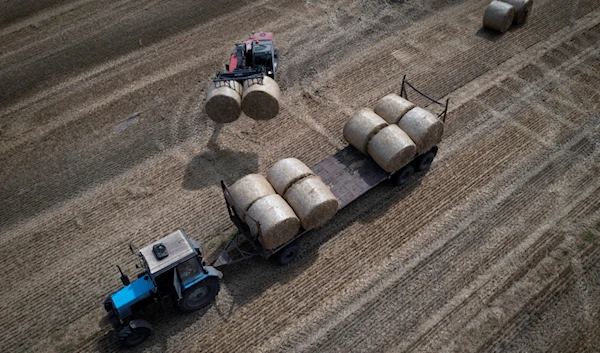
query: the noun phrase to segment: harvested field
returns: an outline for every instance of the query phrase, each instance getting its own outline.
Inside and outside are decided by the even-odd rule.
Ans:
[[[358,110],[393,92],[400,93],[402,76],[432,97],[451,100],[444,135],[432,168],[400,188],[385,182],[339,212],[328,224],[300,238],[301,257],[284,268],[258,258],[222,269],[221,292],[212,306],[192,314],[153,317],[154,334],[133,352],[600,352],[600,26],[599,0],[536,0],[527,22],[500,35],[481,28],[483,13],[490,0],[355,1],[205,1],[55,0],[4,2],[0,25],[0,256],[5,282],[0,288],[0,352],[119,352],[102,305],[105,296],[120,287],[117,263],[133,278],[137,272],[127,244],[145,245],[182,226],[191,237],[203,241],[206,254],[212,261],[233,230],[218,182],[232,183],[249,173],[265,174],[277,160],[295,156],[310,167],[344,147],[343,126]],[[257,121],[243,116],[232,124],[216,125],[202,110],[213,71],[223,66],[235,42],[246,38],[252,30],[273,30],[281,63],[276,77],[281,90],[279,113],[273,120]],[[408,90],[410,101],[429,110],[437,109]]]

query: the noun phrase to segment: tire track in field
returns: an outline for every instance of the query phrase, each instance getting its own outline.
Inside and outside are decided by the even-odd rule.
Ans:
[[[325,335],[324,333],[318,334],[309,334],[307,333],[305,337],[302,338],[307,339],[309,339],[309,337],[317,337],[317,336],[322,338],[326,336]],[[421,263],[419,264],[419,268],[425,267],[428,265]],[[437,256],[431,256],[433,262]],[[354,308],[361,308],[365,305],[364,304],[359,306],[357,307]],[[344,304],[344,307],[348,308],[349,305],[348,304]],[[389,275],[389,273],[388,271],[384,272]],[[335,309],[332,309],[334,313],[335,311],[336,313]],[[407,217],[410,217],[410,214],[408,214]],[[385,257],[385,254],[383,254],[381,255]],[[331,269],[334,271],[335,271],[335,269]],[[340,330],[336,331],[339,332],[339,331]],[[461,191],[456,191],[459,192]],[[368,249],[367,252],[368,254]],[[327,320],[330,321],[332,320]],[[348,310],[347,308],[346,310]],[[310,340],[312,340],[311,338]],[[308,348],[307,346],[306,348]],[[536,173],[537,175],[537,172]],[[512,195],[512,192],[511,193]],[[401,227],[400,228],[401,230]],[[363,296],[364,298],[364,295]]]
[[[551,174],[545,174],[543,170],[526,185],[523,190],[515,190],[516,199],[510,199],[506,202],[499,205],[497,210],[493,212],[494,216],[489,219],[484,218],[481,222],[480,229],[472,230],[473,226],[469,228],[471,237],[478,240],[466,243],[466,248],[459,248],[454,251],[449,251],[465,255],[464,261],[460,261],[462,266],[461,277],[462,281],[455,285],[446,286],[442,284],[449,278],[455,277],[452,266],[442,266],[440,273],[429,266],[419,266],[420,269],[426,268],[425,277],[438,279],[435,292],[439,291],[440,285],[444,288],[463,288],[473,279],[486,272],[487,268],[493,264],[495,259],[502,258],[502,254],[507,253],[509,248],[513,248],[522,237],[522,233],[529,234],[531,229],[525,229],[517,232],[507,239],[494,239],[498,237],[492,233],[489,237],[479,237],[474,234],[484,234],[486,229],[502,229],[504,224],[510,224],[516,220],[519,224],[528,224],[532,227],[539,222],[536,218],[537,211],[527,216],[527,221],[518,219],[528,213],[524,208],[526,204],[521,202],[528,199],[534,209],[540,198],[546,195],[542,190],[547,189],[547,185],[555,176]],[[427,294],[423,288],[423,292],[399,294],[404,291],[400,285],[388,290],[399,295],[389,294],[378,295],[379,300],[370,307],[366,307],[361,310],[364,314],[365,318],[353,318],[348,320],[355,326],[355,330],[370,329],[382,333],[376,328],[385,324],[385,328],[389,325],[396,327],[399,332],[406,332],[412,325],[410,318],[403,318],[402,313],[412,311],[416,304],[406,298],[420,298],[414,300],[421,303]],[[368,340],[369,336],[351,332],[346,334],[340,334],[339,327],[336,334],[344,337],[351,342],[345,343],[352,347],[360,347],[363,342],[360,340]],[[389,302],[392,297],[403,298],[399,301],[409,300],[406,304],[400,307],[379,309],[382,303]],[[419,310],[419,317],[426,316],[429,312],[434,312],[433,308],[442,304],[444,300],[433,300],[429,305]],[[477,261],[477,265],[471,265],[481,251],[486,253],[485,257]],[[335,341],[328,341],[328,345],[318,348],[327,350],[332,349]],[[444,254],[437,254],[436,262],[444,262]],[[452,240],[454,242],[463,243],[461,234]],[[560,165],[554,165],[553,168],[555,173],[562,169]],[[381,348],[381,338],[376,342],[369,342]],[[357,337],[356,341],[352,342],[353,337]],[[495,250],[488,254],[490,248]],[[385,310],[377,314],[378,310]],[[451,248],[455,245],[447,245]],[[474,268],[469,270],[470,265]]]
[[[504,292],[527,273],[530,269],[536,267],[549,252],[557,247],[564,239],[564,235],[549,231],[547,236],[543,235],[524,251],[522,256],[523,264],[519,270],[509,275],[503,273],[492,278],[476,291],[473,291],[460,303],[461,296],[457,296],[450,302],[444,306],[444,310],[436,314],[416,331],[425,332],[416,340],[406,347],[407,352],[417,352],[443,350],[442,342],[447,342],[458,335],[460,329],[482,310],[481,303],[486,301],[491,302],[499,294]],[[485,289],[493,285],[495,281],[503,281],[504,285],[496,290],[489,299],[484,298]],[[441,320],[435,321],[441,316]],[[456,299],[459,303],[455,304]]]
[[[237,1],[221,1],[218,5],[210,1],[188,1],[178,2],[176,7],[173,3],[158,2],[155,6],[150,6],[131,13],[118,13],[125,15],[122,20],[114,23],[100,31],[90,33],[90,36],[78,42],[73,42],[61,47],[59,51],[47,54],[41,53],[31,62],[24,60],[20,63],[12,66],[9,71],[0,72],[0,82],[11,90],[6,89],[0,90],[0,100],[5,105],[11,104],[24,96],[28,96],[48,86],[55,80],[47,78],[59,78],[72,76],[109,59],[121,56],[138,49],[140,37],[148,43],[158,42],[178,33],[187,30],[200,21],[207,21],[229,11],[239,10],[244,4]]]
[[[537,6],[535,11],[543,11],[544,21],[531,22],[526,28],[492,43],[488,41],[483,41],[474,36],[470,37],[469,49],[447,60],[443,63],[439,63],[419,69],[424,65],[421,61],[422,56],[415,56],[412,63],[407,65],[393,66],[385,74],[389,77],[393,72],[400,78],[403,73],[409,73],[409,79],[432,96],[441,97],[475,79],[490,70],[490,66],[494,66],[509,59],[510,47],[518,44],[524,50],[535,47],[535,43],[553,44],[548,39],[548,35],[557,32],[562,28],[563,35],[550,37],[556,42],[561,42],[565,40],[564,35],[569,35],[571,28],[566,27],[566,23],[562,18],[560,9],[569,5],[565,2],[552,2]],[[339,101],[356,100],[354,92],[358,89],[357,83],[361,82],[360,91],[369,92],[369,102],[373,102],[377,98],[391,91],[399,91],[401,80],[385,80],[381,77],[373,76],[377,74],[376,67],[380,67],[390,60],[388,55],[382,55],[378,59],[370,60],[366,63],[362,60],[353,58],[354,64],[339,66],[347,69],[338,75],[345,77],[352,77],[353,81],[347,80],[339,87],[343,87],[337,95]],[[394,47],[391,41],[380,44],[379,48]],[[598,22],[598,15],[596,10],[594,16],[594,24]],[[407,37],[406,41],[410,43],[412,32]],[[380,50],[385,53],[389,52],[389,48]],[[479,13],[478,7],[471,11]],[[469,62],[471,66],[465,66],[464,62]],[[364,101],[360,105],[371,104]],[[496,75],[492,80],[499,80]],[[589,25],[587,20],[583,26]],[[360,76],[354,79],[356,75]]]
[[[402,228],[401,226],[400,228]],[[443,197],[442,196],[442,198],[443,198]]]
[[[579,311],[583,310],[583,317],[594,311],[586,311],[586,296],[586,290],[579,285],[585,273],[583,268],[588,263],[598,264],[598,257],[592,245],[580,255],[575,251],[573,259],[580,264],[569,264],[566,275],[561,276],[562,281],[554,281],[551,288],[544,288],[550,290],[544,291],[531,301],[517,314],[512,317],[507,326],[482,348],[484,352],[505,352],[515,348],[522,350],[522,346],[515,346],[515,342],[524,341],[521,337],[525,336],[529,346],[543,347],[549,344],[561,351],[582,349],[588,345],[589,341],[586,337],[586,331],[592,334],[594,325],[591,321],[581,323]],[[565,296],[584,296],[578,300],[570,301],[571,305],[576,305],[577,313],[567,311],[564,303],[559,306],[559,302],[565,302]],[[545,332],[543,337],[536,333],[536,327],[541,327]],[[555,308],[561,308],[558,314]],[[566,333],[573,333],[570,338]],[[553,333],[547,336],[548,331]],[[548,329],[554,327],[553,331]]]
[[[465,168],[460,168],[463,169]],[[443,197],[442,196],[442,198],[443,198]]]
[[[268,329],[267,327],[266,329]]]
[[[22,65],[33,60],[42,55],[48,56],[59,51],[67,45],[74,45],[66,40],[69,36],[76,36],[76,31],[83,33],[94,32],[99,33],[95,30],[106,26],[108,21],[118,22],[123,17],[139,8],[139,4],[135,8],[130,0],[116,0],[111,3],[105,2],[101,5],[86,0],[70,4],[51,12],[46,12],[17,24],[18,29],[4,34],[0,34],[0,43],[2,50],[0,57],[5,63],[6,67],[10,67],[14,65]],[[18,54],[22,57],[13,60],[11,58]]]
[[[10,129],[4,134],[3,139],[8,139],[2,146],[2,152],[7,152],[28,142],[33,138],[40,138],[74,121],[79,121],[85,116],[99,108],[107,106],[151,84],[156,83],[178,74],[201,67],[202,75],[197,77],[207,77],[211,75],[215,64],[212,63],[215,58],[216,53],[200,56],[196,54],[202,47],[197,43],[190,45],[190,41],[202,30],[213,29],[216,23],[210,22],[192,32],[179,36],[173,41],[158,43],[142,51],[111,62],[74,79],[66,83],[64,87],[60,84],[56,87],[56,93],[45,90],[42,95],[33,101],[24,100],[21,106],[8,110],[5,114],[23,114],[33,121],[34,128],[23,126],[21,131],[18,124],[10,140]],[[212,37],[204,41],[203,45],[215,47],[225,47],[221,38]],[[249,14],[268,22],[269,17],[265,17],[259,7],[252,10]],[[71,94],[72,87],[83,83],[87,89],[80,93]],[[111,92],[105,92],[98,88],[105,85],[117,86],[122,89]],[[77,107],[65,114],[63,105],[71,103]],[[47,114],[57,114],[60,118],[52,120],[47,119]],[[145,55],[155,60],[142,61]],[[57,96],[58,100],[48,99],[48,95]],[[93,90],[99,91],[101,96],[93,95]],[[65,102],[64,93],[71,99]],[[45,110],[40,111],[40,100]],[[18,111],[23,108],[34,111]],[[81,104],[82,99],[86,104]]]

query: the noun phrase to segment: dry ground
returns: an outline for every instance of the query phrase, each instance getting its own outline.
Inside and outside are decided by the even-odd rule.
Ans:
[[[272,352],[599,352],[600,346],[600,0],[536,0],[529,22],[500,36],[480,29],[481,17],[487,1],[431,0],[233,1],[30,0],[1,2],[0,27],[0,264],[4,278],[0,291],[0,352],[117,351],[101,305],[105,296],[120,285],[116,264],[135,274],[127,243],[146,244],[179,227],[204,243],[211,258],[232,231],[218,184],[222,178],[229,183],[250,172],[264,172],[277,159],[296,156],[311,166],[344,146],[341,128],[352,112],[399,88],[403,74],[431,96],[451,99],[446,135],[433,168],[401,189],[383,184],[340,212],[331,223],[301,239],[302,257],[284,269],[258,259],[224,269],[223,288],[214,305],[198,313],[154,318],[155,334],[136,351]],[[201,109],[209,78],[224,62],[234,42],[245,38],[251,30],[273,30],[281,53],[279,79],[283,97],[282,113],[272,121],[256,122],[246,118],[217,129]]]

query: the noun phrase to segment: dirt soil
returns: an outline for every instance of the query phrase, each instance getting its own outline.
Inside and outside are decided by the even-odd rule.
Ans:
[[[223,269],[222,289],[214,305],[193,314],[154,315],[154,334],[134,352],[600,352],[600,30],[600,0],[536,0],[528,23],[499,36],[481,28],[482,14],[489,1],[431,0],[382,1],[206,0],[4,1],[0,21],[0,260],[4,280],[0,290],[0,352],[119,352],[101,304],[106,296],[121,286],[115,265],[119,264],[134,278],[137,270],[127,244],[145,245],[182,226],[191,237],[203,241],[210,261],[233,232],[218,182],[231,182],[249,173],[263,173],[280,158],[295,157],[312,166],[345,146],[341,129],[352,113],[391,92],[399,93],[403,75],[428,95],[450,101],[445,136],[431,170],[400,188],[384,183],[339,212],[330,223],[300,239],[301,256],[285,268],[258,258]],[[276,119],[259,122],[244,117],[227,126],[217,126],[203,113],[203,101],[214,70],[223,66],[235,42],[246,38],[252,30],[273,30],[280,55],[278,81],[282,90],[282,110]],[[427,103],[408,92],[418,105]]]

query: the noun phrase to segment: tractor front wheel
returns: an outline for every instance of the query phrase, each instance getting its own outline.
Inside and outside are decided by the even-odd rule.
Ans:
[[[180,309],[183,311],[189,312],[198,310],[206,306],[212,302],[220,290],[220,286],[218,278],[210,276],[185,291],[178,304]]]
[[[126,347],[133,347],[138,345],[142,343],[151,333],[151,329],[144,327],[131,327],[131,325],[127,325],[120,330],[118,334],[118,340],[121,346]]]

